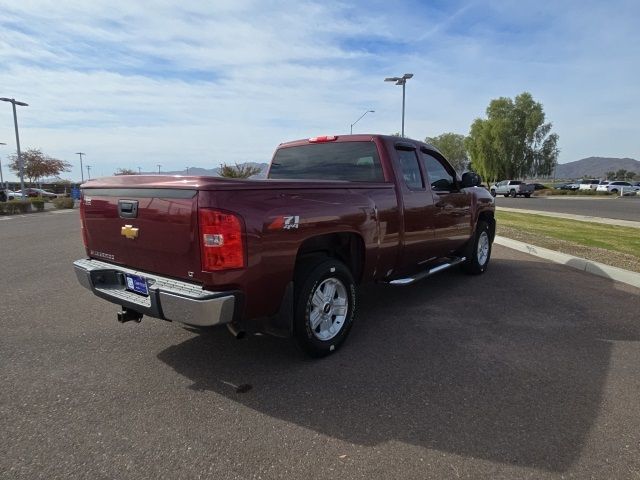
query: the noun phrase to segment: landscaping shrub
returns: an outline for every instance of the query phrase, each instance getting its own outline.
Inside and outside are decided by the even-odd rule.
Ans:
[[[31,198],[30,201],[31,205],[39,212],[43,211],[45,206],[45,200],[41,198]]]
[[[4,214],[6,209],[6,203],[4,202],[0,202],[0,215]]]
[[[54,199],[53,198],[52,202],[57,209],[70,209],[74,208],[74,201],[72,198],[66,197],[59,197]]]
[[[27,213],[31,208],[31,203],[27,201],[25,202],[18,200],[12,200],[5,203],[5,207],[8,214]]]

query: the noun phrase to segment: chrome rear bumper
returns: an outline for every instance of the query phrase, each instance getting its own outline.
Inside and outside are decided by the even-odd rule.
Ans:
[[[130,269],[93,259],[81,259],[74,262],[74,270],[81,285],[93,292],[96,296],[151,317],[198,326],[207,326],[227,324],[233,321],[236,301],[235,292],[216,292],[208,291],[197,285]],[[149,296],[144,296],[125,289],[124,273],[145,277],[147,281]]]

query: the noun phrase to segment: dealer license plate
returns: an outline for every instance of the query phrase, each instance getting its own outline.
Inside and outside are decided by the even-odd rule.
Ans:
[[[141,276],[134,275],[126,273],[125,276],[126,286],[127,290],[129,290],[142,295],[148,296],[148,291],[147,282],[145,278]]]

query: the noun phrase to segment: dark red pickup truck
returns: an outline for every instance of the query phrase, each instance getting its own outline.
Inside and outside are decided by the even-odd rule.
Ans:
[[[478,188],[480,177],[470,172],[459,178],[444,157],[431,145],[399,137],[376,135],[321,136],[282,144],[276,149],[266,181],[180,176],[118,176],[89,181],[83,185],[81,206],[82,234],[88,258],[73,263],[80,283],[98,296],[123,307],[118,314],[119,321],[140,320],[144,315],[201,327],[226,324],[234,335],[255,332],[294,337],[307,352],[318,357],[332,352],[343,342],[351,328],[356,308],[356,284],[374,281],[403,286],[459,263],[467,273],[481,274],[488,265],[495,231],[494,200],[484,188]]]

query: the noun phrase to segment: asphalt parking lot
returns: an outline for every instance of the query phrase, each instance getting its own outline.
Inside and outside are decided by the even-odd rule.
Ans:
[[[76,211],[17,217],[0,222],[0,255],[2,270],[0,357],[0,479],[254,478],[506,478],[640,478],[640,290],[495,246],[491,267],[483,277],[467,277],[453,270],[404,289],[375,285],[362,288],[357,323],[344,349],[322,361],[308,360],[287,340],[263,337],[234,340],[224,329],[200,336],[177,325],[147,318],[140,324],[117,324],[115,307],[96,298],[77,284],[70,262],[83,256]]]
[[[496,199],[496,206],[503,207],[537,210],[548,212],[564,213],[568,214],[600,217],[623,220],[640,221],[640,197],[627,197],[617,198],[607,197],[591,198],[557,197],[505,198],[499,195]]]

